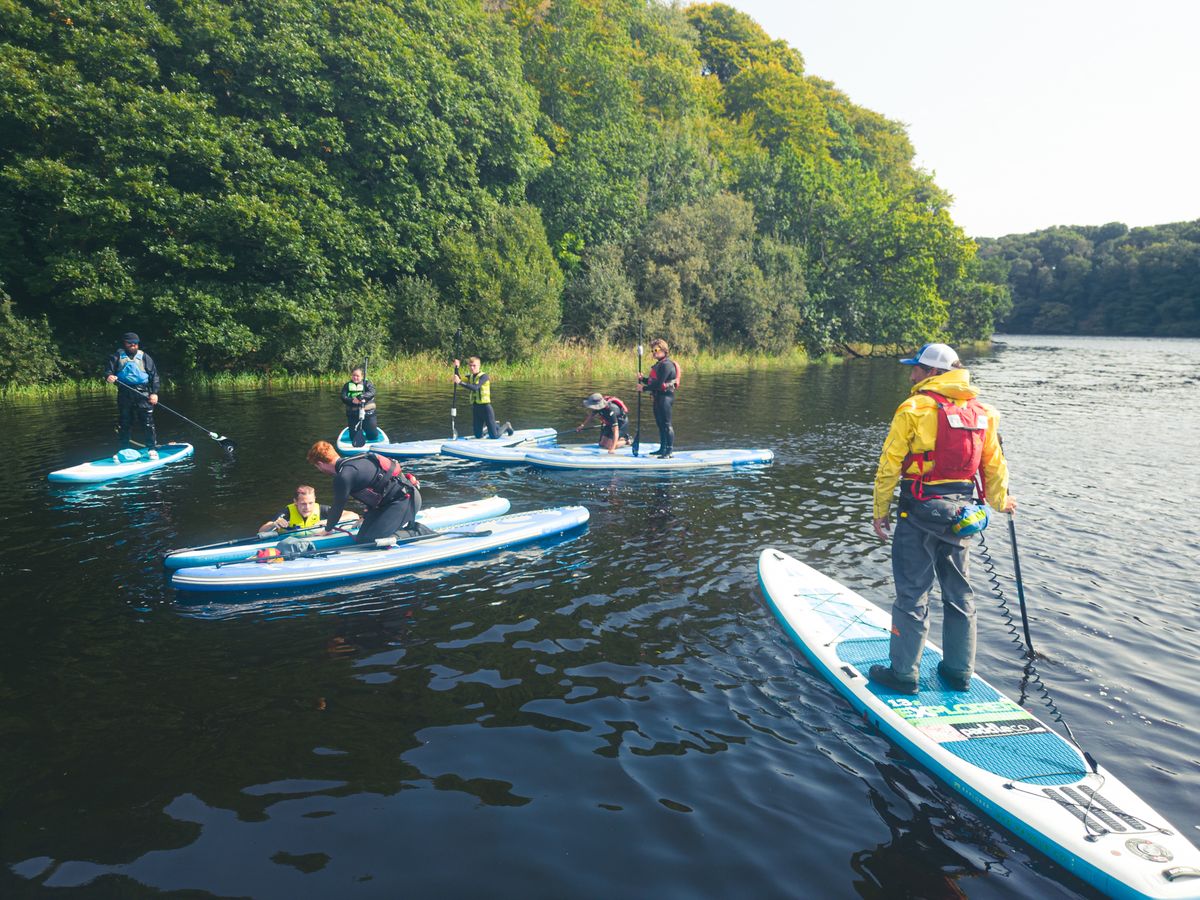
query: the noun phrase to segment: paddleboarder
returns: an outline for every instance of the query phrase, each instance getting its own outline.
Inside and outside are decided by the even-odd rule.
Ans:
[[[333,476],[333,501],[326,515],[326,522],[339,522],[346,504],[351,497],[363,504],[368,510],[355,537],[356,543],[367,543],[379,538],[407,534],[412,535],[429,533],[430,529],[415,522],[415,518],[421,507],[419,483],[413,474],[403,472],[398,461],[371,453],[350,457],[339,457],[336,449],[327,441],[318,441],[308,450],[307,459],[318,471]],[[327,527],[323,534],[332,535],[335,530]]]
[[[596,392],[584,399],[581,404],[589,411],[582,423],[575,430],[579,433],[589,426],[593,419],[599,416],[601,423],[599,446],[611,453],[615,453],[616,448],[629,445],[631,441],[628,432],[629,423],[628,408],[624,402],[615,396],[609,396]]]
[[[350,380],[344,384],[341,393],[341,398],[346,407],[346,416],[347,426],[354,446],[362,446],[366,443],[378,440],[380,436],[376,414],[376,389],[372,382],[366,379],[363,367],[355,366],[350,373]]]
[[[503,426],[498,425],[490,397],[491,380],[489,375],[481,370],[481,361],[478,356],[468,357],[468,372],[465,378],[458,373],[460,359],[453,360],[454,372],[452,380],[454,384],[464,387],[470,393],[472,408],[473,430],[475,438],[481,438],[485,426],[491,439],[495,439],[503,435],[511,435],[513,431],[511,424],[506,421]]]
[[[135,332],[126,332],[122,338],[122,346],[108,359],[106,367],[106,382],[111,383],[119,382],[128,389],[117,388],[117,413],[118,451],[129,448],[133,423],[141,423],[145,435],[147,455],[151,459],[158,459],[156,431],[153,419],[154,408],[158,401],[160,379],[153,359],[140,348],[140,338]],[[120,460],[119,453],[112,458]]]
[[[637,390],[652,393],[655,422],[659,431],[659,449],[647,455],[670,459],[673,454],[674,432],[672,424],[673,404],[675,394],[679,381],[679,368],[669,357],[669,347],[667,341],[657,338],[650,342],[651,353],[657,359],[646,376],[639,376]]]
[[[932,342],[901,363],[910,366],[911,396],[898,406],[882,449],[874,485],[873,528],[880,539],[887,542],[893,493],[899,481],[898,520],[892,540],[892,565],[896,595],[892,613],[889,666],[871,666],[868,679],[900,693],[917,694],[920,660],[929,628],[929,593],[937,577],[943,604],[942,662],[937,667],[942,680],[952,691],[968,690],[975,658],[976,617],[972,590],[968,580],[969,536],[986,516],[974,501],[979,479],[991,508],[1012,514],[1017,504],[1008,493],[1008,470],[999,439],[997,411],[976,399],[979,393],[952,347]]]
[[[327,518],[331,506],[318,504],[314,487],[304,484],[297,486],[293,500],[271,520],[259,527],[258,532],[276,531],[280,533],[297,530],[314,528]],[[340,522],[356,521],[360,517],[350,510],[341,514]]]

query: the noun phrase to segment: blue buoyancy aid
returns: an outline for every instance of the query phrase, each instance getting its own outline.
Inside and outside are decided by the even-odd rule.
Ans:
[[[143,351],[139,350],[130,358],[122,348],[118,355],[118,370],[116,374],[119,381],[133,387],[143,387],[150,381],[150,376],[145,367]]]

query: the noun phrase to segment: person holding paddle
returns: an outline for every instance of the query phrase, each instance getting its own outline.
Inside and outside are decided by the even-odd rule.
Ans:
[[[294,500],[290,503],[271,520],[259,527],[259,533],[271,531],[282,533],[291,531],[313,529],[326,520],[331,506],[317,504],[315,488],[309,485],[302,484],[296,487]],[[354,521],[360,517],[350,510],[342,513],[339,523]]]
[[[985,496],[993,509],[1012,514],[1017,504],[1008,493],[1008,470],[999,439],[997,411],[977,400],[978,393],[953,348],[932,342],[901,363],[911,366],[911,395],[896,410],[881,454],[874,484],[873,527],[880,540],[887,541],[893,491],[900,484],[898,519],[892,543],[892,566],[896,595],[893,610],[888,665],[871,665],[868,680],[902,694],[917,694],[920,662],[929,628],[929,593],[936,577],[943,603],[942,661],[937,666],[942,682],[953,691],[968,691],[973,672],[976,641],[976,617],[972,590],[968,580],[969,536],[986,526],[986,512],[981,505]]]
[[[676,363],[669,358],[669,346],[665,340],[658,338],[649,343],[651,351],[656,360],[647,376],[639,376],[637,390],[650,392],[653,398],[653,410],[660,437],[660,448],[648,455],[664,458],[671,458],[673,454],[674,433],[672,419],[674,395],[679,382],[679,371]]]
[[[117,400],[118,414],[117,428],[119,451],[130,447],[132,427],[135,421],[140,422],[145,433],[147,456],[151,459],[158,459],[156,431],[153,419],[154,408],[158,401],[160,381],[154,360],[140,348],[140,338],[135,332],[128,332],[122,336],[122,347],[109,357],[106,367],[106,382],[111,383],[119,382],[129,390],[118,390]]]
[[[607,396],[598,392],[590,395],[582,401],[588,412],[584,420],[575,430],[580,432],[587,428],[595,417],[600,417],[601,423],[599,446],[611,453],[615,453],[616,448],[626,446],[631,443],[628,432],[629,425],[628,408],[623,401],[614,396]]]
[[[364,369],[357,365],[350,371],[350,380],[342,387],[341,398],[346,407],[347,426],[354,446],[358,447],[380,438],[376,414],[376,389],[372,382],[366,379]]]
[[[481,371],[481,361],[479,357],[473,356],[467,359],[468,372],[465,378],[458,373],[460,363],[459,359],[452,360],[455,372],[452,379],[454,384],[465,388],[470,394],[472,406],[473,429],[475,438],[481,438],[485,425],[490,438],[495,439],[504,434],[512,434],[513,430],[509,422],[505,422],[503,426],[498,425],[492,405],[490,392],[491,380],[489,375]]]
[[[421,507],[419,483],[413,475],[403,472],[399,462],[370,452],[352,457],[340,457],[336,449],[327,441],[317,441],[309,450],[306,460],[320,472],[333,476],[333,502],[326,516],[327,523],[340,521],[347,501],[352,498],[363,504],[368,510],[354,539],[356,543],[370,543],[376,539],[407,534],[414,535],[430,533],[430,529],[414,521]],[[324,535],[333,534],[336,529],[327,525]]]

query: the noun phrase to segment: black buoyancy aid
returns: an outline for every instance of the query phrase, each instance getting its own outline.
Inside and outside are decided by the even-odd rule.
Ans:
[[[670,362],[675,370],[675,375],[672,380],[664,382],[660,382],[657,377],[657,373],[650,380],[649,386],[652,392],[661,393],[674,393],[680,387],[681,379],[681,368],[675,360],[665,357],[658,361],[653,368],[655,371],[661,363]]]
[[[401,465],[398,461],[371,453],[358,457],[352,457],[339,461],[338,468],[350,459],[364,458],[371,461],[375,467],[374,475],[367,486],[350,493],[353,497],[369,509],[375,509],[384,503],[406,498],[411,495],[413,488],[419,487],[419,482],[412,474],[403,472]]]
[[[620,398],[604,395],[604,399],[606,406],[600,411],[600,415],[603,420],[609,424],[615,424],[623,419],[627,420],[629,411],[627,406]],[[613,413],[611,406],[614,405],[617,407],[617,412]]]
[[[982,452],[989,419],[986,408],[973,398],[960,405],[937,393],[928,390],[919,392],[932,398],[937,406],[937,432],[934,449],[917,453],[909,453],[903,462],[902,471],[906,473],[912,464],[920,463],[920,472],[913,477],[913,495],[918,499],[924,499],[923,484],[934,479],[941,481],[975,481],[980,474]],[[984,488],[980,485],[981,497]]]

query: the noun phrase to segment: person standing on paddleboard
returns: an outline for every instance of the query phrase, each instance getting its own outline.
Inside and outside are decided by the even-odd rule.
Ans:
[[[145,434],[147,456],[151,459],[158,459],[156,431],[153,419],[154,406],[158,403],[160,381],[154,361],[140,347],[140,338],[136,333],[128,332],[122,336],[122,347],[109,357],[106,367],[106,382],[123,384],[117,388],[118,434],[119,451],[130,447],[131,429],[135,421],[140,422]]]
[[[415,522],[415,518],[421,507],[419,483],[413,474],[403,472],[399,462],[373,453],[343,458],[328,441],[317,441],[309,450],[306,460],[318,470],[333,477],[333,501],[326,516],[327,523],[340,521],[346,502],[352,498],[363,504],[367,509],[355,538],[356,543],[367,543],[379,538],[430,533],[430,529]],[[327,526],[324,535],[333,534],[336,530]]]
[[[296,489],[293,501],[278,513],[276,517],[259,527],[258,532],[276,531],[280,533],[314,528],[325,521],[331,506],[318,504],[314,487],[302,483]],[[360,517],[355,513],[346,510],[341,517],[340,522],[355,521]]]
[[[674,432],[672,424],[673,404],[675,393],[679,383],[679,370],[677,364],[669,358],[669,347],[665,340],[658,338],[650,342],[651,353],[657,360],[646,376],[639,377],[638,390],[651,392],[653,400],[653,412],[659,432],[660,449],[647,455],[670,459],[673,454]]]
[[[929,593],[937,577],[943,601],[942,659],[937,670],[946,686],[955,691],[968,691],[974,665],[976,638],[976,617],[972,590],[968,580],[969,536],[986,525],[986,510],[976,503],[986,499],[994,509],[1012,514],[1017,504],[1008,494],[1008,471],[998,433],[998,416],[993,408],[976,400],[978,393],[952,347],[932,342],[901,363],[911,366],[911,395],[896,410],[881,454],[874,484],[873,528],[881,540],[888,541],[892,495],[899,481],[898,520],[892,540],[892,565],[896,596],[893,607],[889,666],[873,665],[867,675],[871,681],[904,694],[917,694],[920,661],[929,628]]]
[[[454,384],[462,386],[470,392],[472,407],[473,430],[475,438],[481,438],[485,425],[490,438],[495,439],[504,434],[512,434],[513,430],[510,422],[505,422],[503,426],[498,425],[492,405],[490,396],[491,380],[489,375],[481,371],[481,359],[473,356],[468,358],[468,372],[465,378],[461,377],[457,371],[460,365],[459,359],[452,360],[455,371],[452,379]]]
[[[366,379],[363,368],[355,366],[350,373],[350,380],[342,387],[341,398],[346,407],[347,426],[354,446],[361,446],[365,443],[375,441],[380,438],[376,414],[376,390],[372,382]]]
[[[576,432],[581,432],[598,416],[601,421],[601,428],[599,446],[613,454],[616,448],[626,446],[631,443],[628,432],[629,423],[627,406],[617,397],[604,395],[598,392],[592,394],[583,400],[583,406],[589,411],[582,423],[576,428]]]

